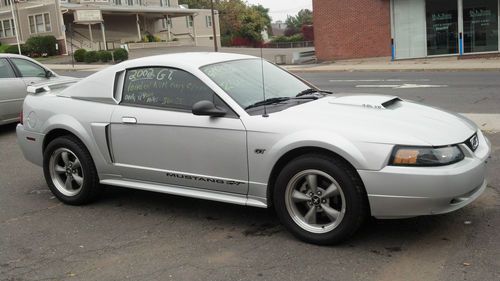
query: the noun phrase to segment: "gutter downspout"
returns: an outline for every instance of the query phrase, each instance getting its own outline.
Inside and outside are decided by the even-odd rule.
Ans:
[[[136,18],[137,32],[139,41],[142,41],[142,37],[140,29],[140,25],[139,16],[137,12],[136,14]]]
[[[19,56],[20,55],[22,55],[20,46],[19,35],[19,26],[17,22],[17,19],[15,15],[14,8],[14,0],[10,0],[12,16],[13,17],[13,21],[15,30],[16,38],[18,49]]]
[[[55,0],[55,4],[56,14],[57,12],[58,16],[56,16],[57,21],[57,25],[59,29],[59,32],[61,32],[63,39],[64,43],[64,47],[65,53],[62,55],[68,55],[67,41],[66,34],[66,30],[63,17],[63,13],[65,13],[68,11],[67,10],[64,12],[61,10],[60,4],[60,0]]]
[[[195,18],[198,14],[199,13],[195,13],[192,15],[193,29],[193,33],[195,46],[198,46],[198,41],[197,37],[196,28]]]

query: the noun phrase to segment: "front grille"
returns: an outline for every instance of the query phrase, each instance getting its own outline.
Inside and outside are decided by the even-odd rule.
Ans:
[[[476,151],[479,145],[479,139],[477,133],[475,133],[475,134],[465,141],[465,143],[472,151]]]

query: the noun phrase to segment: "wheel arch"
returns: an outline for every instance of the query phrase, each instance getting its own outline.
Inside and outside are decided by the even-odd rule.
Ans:
[[[288,151],[281,156],[276,162],[271,170],[268,182],[267,195],[267,199],[268,207],[271,207],[273,204],[273,192],[276,180],[279,174],[286,164],[303,155],[310,154],[318,154],[327,155],[338,161],[341,161],[349,167],[355,174],[358,178],[364,189],[366,195],[366,190],[363,182],[356,169],[354,165],[346,159],[337,153],[331,150],[322,147],[314,146],[305,146],[301,147],[298,147]]]
[[[42,151],[44,151],[48,144],[53,140],[58,137],[66,135],[70,135],[74,137],[84,144],[88,151],[92,151],[90,145],[92,142],[91,136],[87,132],[81,123],[77,121],[74,117],[66,115],[55,115],[48,119],[44,127],[43,134],[45,135],[42,146]]]
[[[43,140],[42,149],[44,152],[49,143],[56,139],[60,137],[66,136],[70,136],[74,137],[83,143],[79,137],[77,135],[70,131],[66,129],[62,128],[55,128],[48,132],[45,136]]]

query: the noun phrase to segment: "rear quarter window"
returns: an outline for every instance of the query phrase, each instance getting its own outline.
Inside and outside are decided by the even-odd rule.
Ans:
[[[12,68],[6,59],[4,59],[0,58],[0,79],[3,78],[14,78],[15,76],[15,74]]]

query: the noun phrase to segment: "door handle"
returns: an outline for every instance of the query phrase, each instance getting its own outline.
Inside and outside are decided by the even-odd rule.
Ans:
[[[136,118],[134,117],[122,117],[122,123],[127,124],[136,124],[137,122]]]

